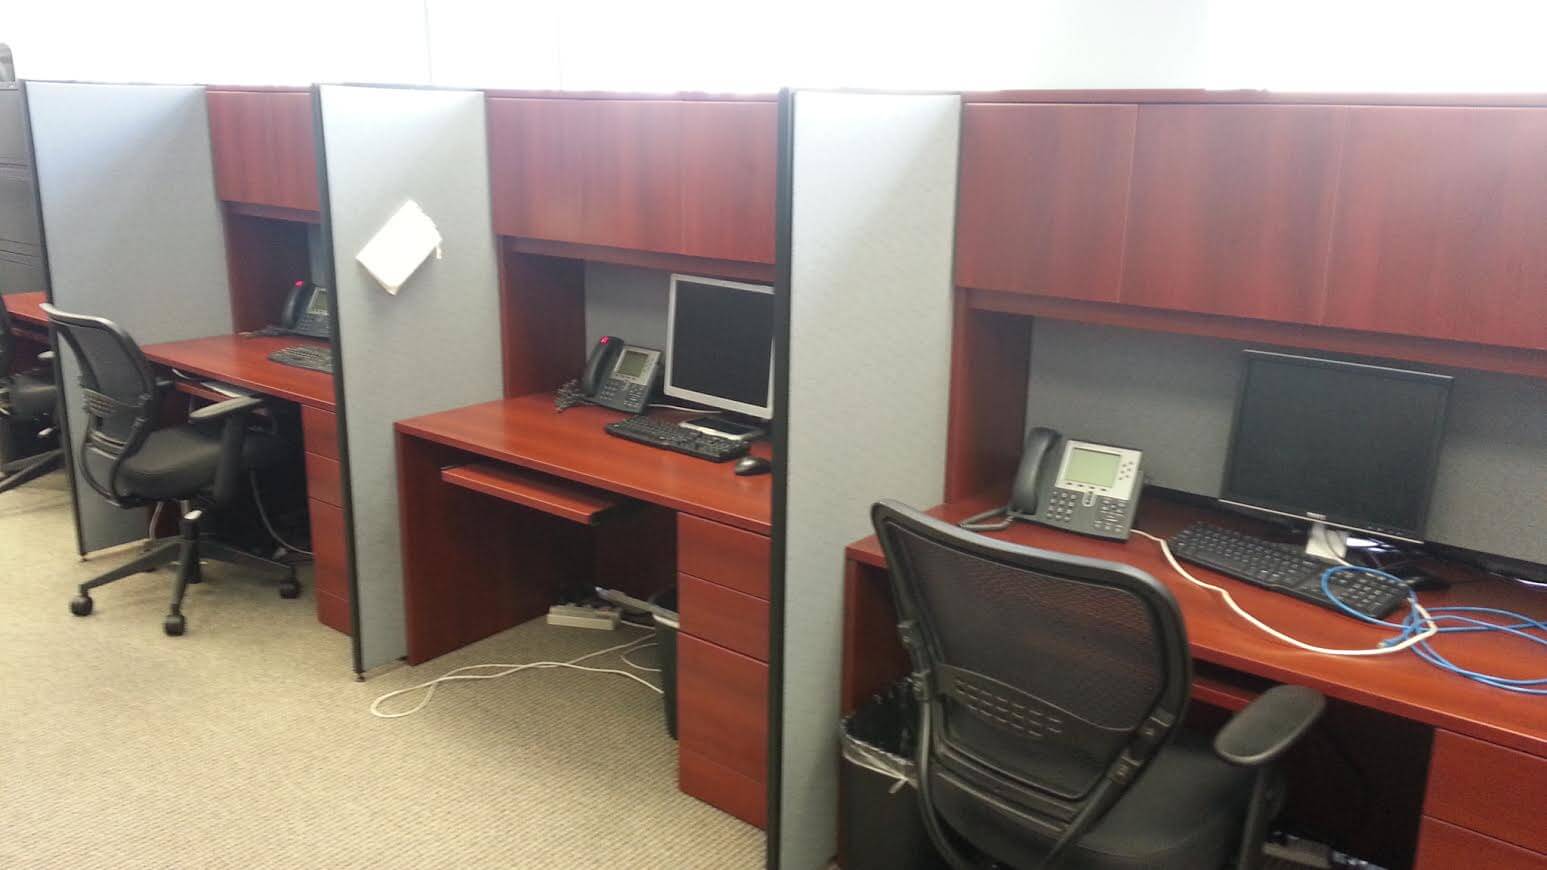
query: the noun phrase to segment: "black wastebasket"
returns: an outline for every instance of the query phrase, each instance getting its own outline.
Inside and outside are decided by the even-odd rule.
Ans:
[[[843,799],[843,842],[846,870],[943,870],[948,866],[931,844],[919,810],[913,757],[915,746],[916,703],[906,681],[873,698],[842,723],[840,735],[843,759],[840,774]]]
[[[672,613],[670,617],[657,613],[652,613],[661,683],[663,691],[664,716],[667,731],[671,738],[677,739],[676,671],[678,622],[676,617],[677,595],[674,587],[653,594],[648,601]]]

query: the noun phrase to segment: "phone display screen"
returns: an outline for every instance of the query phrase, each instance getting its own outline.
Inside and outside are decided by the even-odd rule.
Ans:
[[[316,288],[313,293],[310,301],[306,310],[307,315],[328,315],[327,290],[320,288]]]
[[[1080,448],[1072,448],[1065,471],[1065,478],[1070,481],[1109,488],[1116,483],[1121,458],[1116,454]]]
[[[637,380],[643,373],[651,355],[627,348],[622,354],[614,370],[615,374],[621,377]]]

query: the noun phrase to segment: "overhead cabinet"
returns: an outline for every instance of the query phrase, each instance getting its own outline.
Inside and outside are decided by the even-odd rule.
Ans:
[[[488,108],[494,227],[501,236],[744,262],[773,263],[777,104],[763,101],[566,99],[490,97]]]
[[[1239,104],[1055,104],[979,103],[965,109],[958,228],[957,282],[960,286],[1165,310],[1533,349],[1547,349],[1547,108]]]
[[[224,201],[310,212],[320,211],[311,91],[269,90],[231,90],[210,88],[207,95],[217,195]]]

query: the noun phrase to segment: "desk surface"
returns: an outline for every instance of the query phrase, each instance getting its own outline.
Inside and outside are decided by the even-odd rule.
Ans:
[[[715,463],[607,435],[602,426],[628,415],[592,406],[579,406],[556,414],[551,393],[543,393],[469,406],[396,422],[397,431],[549,474],[767,535],[771,528],[771,475],[734,476],[732,463]],[[772,448],[764,441],[754,445],[753,454],[767,457]]]
[[[47,328],[48,323],[46,315],[42,311],[40,307],[46,300],[46,294],[41,291],[5,295],[4,303],[11,317],[15,320],[34,327]]]
[[[1124,563],[1151,573],[1172,591],[1184,615],[1194,658],[1282,682],[1311,686],[1334,697],[1547,757],[1547,697],[1527,696],[1491,688],[1439,670],[1407,652],[1375,657],[1337,657],[1301,651],[1275,640],[1240,620],[1215,594],[1187,582],[1170,568],[1156,543],[1135,535],[1129,542],[1104,541],[1028,523],[1014,523],[1010,529],[989,536],[1020,544]],[[1333,648],[1371,647],[1392,633],[1293,598],[1258,588],[1201,567],[1188,566],[1199,579],[1228,589],[1242,608],[1303,641]],[[1514,679],[1547,676],[1547,656],[1532,652],[1530,643],[1496,634],[1456,635],[1436,639],[1436,648],[1457,663]],[[1419,595],[1426,607],[1472,605],[1508,608],[1539,618],[1547,617],[1547,594],[1498,580],[1482,579]],[[1134,527],[1165,537],[1198,520],[1251,528],[1251,520],[1148,498],[1143,504]],[[935,508],[930,513],[954,522],[993,505],[994,499],[977,498]],[[848,547],[848,558],[877,567],[886,566],[876,538],[870,537]]]
[[[281,348],[303,344],[326,346],[324,342],[293,336],[268,336],[250,337],[229,334],[202,338],[147,345],[141,349],[152,362],[330,412],[334,410],[333,375],[273,362],[267,358],[268,354]]]

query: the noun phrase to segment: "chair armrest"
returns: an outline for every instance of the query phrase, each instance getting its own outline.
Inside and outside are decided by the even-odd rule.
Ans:
[[[35,359],[42,362],[52,362],[55,358],[55,353],[51,350],[45,350],[36,355]]]
[[[256,397],[238,397],[201,407],[191,412],[188,416],[189,423],[198,423],[207,422],[223,418],[234,413],[244,413],[255,409],[263,405],[263,399]]]
[[[1237,766],[1254,767],[1270,764],[1297,742],[1323,712],[1326,701],[1320,692],[1306,687],[1290,685],[1279,685],[1263,693],[1232,717],[1214,738],[1214,751],[1224,760]]]

